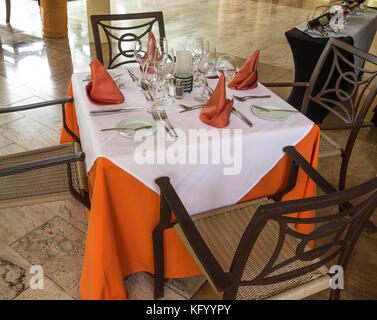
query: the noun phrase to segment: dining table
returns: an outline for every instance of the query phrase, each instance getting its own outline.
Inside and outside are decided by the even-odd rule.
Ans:
[[[85,251],[80,284],[81,299],[128,299],[128,294],[123,282],[126,276],[142,271],[154,274],[152,231],[159,222],[160,198],[155,179],[162,176],[168,176],[191,216],[212,209],[273,195],[283,190],[287,184],[290,162],[282,147],[290,145],[295,147],[312,166],[317,167],[320,132],[319,127],[300,112],[292,112],[283,120],[268,120],[253,112],[251,105],[270,105],[293,110],[294,108],[260,83],[256,88],[248,90],[234,90],[226,88],[227,97],[252,95],[269,97],[242,101],[234,100],[234,107],[252,122],[252,128],[232,112],[227,128],[216,128],[203,123],[199,118],[202,108],[186,112],[179,105],[196,105],[195,96],[202,88],[196,88],[165,108],[168,118],[178,134],[177,139],[166,135],[163,146],[157,143],[158,132],[141,139],[133,139],[120,134],[119,130],[100,131],[105,128],[115,127],[126,119],[153,119],[148,110],[153,103],[147,100],[139,84],[133,81],[123,67],[123,74],[115,83],[125,83],[121,90],[124,96],[124,102],[117,105],[94,105],[87,97],[86,88],[89,72],[76,73],[72,75],[68,95],[74,97],[74,102],[67,104],[65,111],[67,125],[80,139],[85,156],[85,163],[92,209],[87,210],[88,226]],[[169,229],[164,232],[165,277],[170,278],[179,278],[203,274],[173,229]],[[316,192],[314,184],[301,169],[298,174],[296,186],[282,200],[300,199],[314,196]],[[138,150],[148,143],[157,154],[185,150],[187,157],[173,161],[150,158],[143,162],[137,161]],[[104,114],[93,116],[91,110],[143,107],[134,111]],[[314,224],[295,225],[298,232],[308,234],[314,230]],[[206,161],[190,156],[196,149],[197,153],[208,151],[210,160]],[[63,128],[60,143],[72,142],[72,138]],[[314,217],[315,211],[290,214],[295,217]],[[220,155],[214,162],[212,156],[220,149],[230,152]],[[198,139],[194,145],[187,137],[199,132]],[[214,90],[219,79],[208,79],[209,86]],[[131,68],[133,72],[140,78],[139,68]],[[157,126],[164,126],[160,121]],[[207,135],[207,139],[200,139]]]

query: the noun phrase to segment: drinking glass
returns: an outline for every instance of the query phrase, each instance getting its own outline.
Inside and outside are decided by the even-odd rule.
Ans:
[[[210,96],[210,94],[208,86],[208,82],[206,76],[207,75],[209,71],[213,70],[216,64],[216,49],[214,46],[210,46],[209,42],[207,40],[207,49],[203,51],[203,53],[200,58],[198,62],[198,71],[200,72],[201,76],[202,89],[202,93],[195,96],[195,100],[202,102],[207,102]]]
[[[186,40],[185,46],[185,50],[191,51],[193,59],[193,67],[194,87],[200,86],[199,85],[199,81],[198,64],[199,60],[202,55],[204,50],[203,39],[204,38],[193,36],[188,36]]]
[[[148,87],[148,91],[152,94],[153,106],[146,111],[150,112],[154,108],[158,108],[158,101],[157,97],[159,92],[161,92],[164,82],[164,74],[161,70],[163,69],[163,65],[164,63],[162,57],[156,55],[158,54],[152,54],[146,63],[146,70],[148,70],[146,73],[146,78]]]
[[[149,45],[148,40],[145,36],[144,38],[136,40],[134,44],[134,56],[137,63],[139,64],[142,75],[141,81],[145,81],[145,68],[147,60],[147,56],[148,46]]]
[[[217,67],[216,67],[219,78],[223,73],[224,75],[227,83],[233,78],[236,72],[236,67],[235,58],[231,56],[227,55],[222,55],[224,56],[220,56],[217,62]]]
[[[158,71],[163,79],[164,84],[163,85],[163,94],[159,101],[161,104],[166,106],[169,105],[173,104],[175,100],[171,97],[170,97],[168,93],[169,87],[169,83],[174,74],[175,65],[174,56],[174,50],[170,47],[165,54],[163,59],[159,65],[159,69]]]

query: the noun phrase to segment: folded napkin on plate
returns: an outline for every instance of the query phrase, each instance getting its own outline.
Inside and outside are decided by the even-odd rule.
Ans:
[[[252,89],[258,86],[258,74],[257,70],[259,59],[259,50],[256,50],[249,58],[242,67],[233,79],[232,79],[228,85],[229,88],[237,90],[243,90]]]
[[[205,107],[203,109],[200,115],[200,120],[205,123],[212,126],[222,128],[226,127],[229,123],[229,119],[233,106],[234,100],[226,99],[225,82],[225,76],[222,74],[218,83],[214,91]]]
[[[98,59],[94,59],[91,63],[91,69],[92,81],[88,83],[86,87],[87,95],[90,101],[95,104],[118,104],[124,102],[124,97],[123,95],[107,71]]]

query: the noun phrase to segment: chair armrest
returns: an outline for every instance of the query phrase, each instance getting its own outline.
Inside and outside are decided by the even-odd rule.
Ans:
[[[0,114],[14,112],[22,111],[44,107],[54,105],[61,104],[74,101],[73,97],[69,97],[67,98],[66,98],[51,100],[43,102],[25,105],[12,107],[0,108]]]
[[[314,168],[306,160],[293,146],[288,146],[283,148],[283,151],[288,154],[291,158],[321,189],[323,191],[328,194],[339,191],[334,187]],[[341,204],[340,207],[343,209],[347,209],[353,206],[348,201]]]
[[[155,180],[161,191],[161,197],[164,197],[168,205],[175,216],[184,234],[198,258],[216,287],[219,291],[223,291],[225,287],[229,287],[231,284],[230,280],[217,261],[201,236],[191,218],[180,199],[173,186],[171,185],[169,177],[161,177]]]
[[[266,87],[308,87],[309,85],[309,83],[305,82],[287,82],[281,83],[277,82],[275,83],[261,83]]]
[[[67,155],[59,157],[42,160],[29,163],[0,169],[0,177],[7,176],[24,172],[53,166],[70,163],[78,161],[82,161],[86,158],[84,152],[80,151],[79,153],[75,154]]]
[[[295,163],[314,181],[324,192],[329,193],[337,192],[338,190],[329,183],[317,170],[313,168],[307,160],[292,146],[288,146],[283,148],[283,151],[288,154]]]

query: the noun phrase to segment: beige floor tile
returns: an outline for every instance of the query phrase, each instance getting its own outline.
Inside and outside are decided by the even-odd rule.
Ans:
[[[44,273],[66,291],[70,295],[77,299],[80,297],[79,288],[79,284],[85,247],[85,234],[81,231],[64,220],[64,219],[57,217],[35,230],[11,245],[12,248],[27,260],[34,264],[41,265],[44,269]]]
[[[130,300],[153,300],[153,278],[145,272],[140,272],[130,276],[126,278],[125,282],[125,286],[128,292]],[[165,286],[164,297],[162,300],[185,300],[185,298],[169,288]]]
[[[0,240],[5,243],[10,244],[14,242],[33,230],[38,227],[50,220],[55,216],[56,216],[56,212],[51,211],[46,207],[42,205],[35,205],[33,206],[21,207],[2,209],[0,209]]]
[[[28,150],[33,149],[55,145],[59,143],[60,137],[57,132],[46,127],[33,120],[26,117],[24,117],[10,123],[0,126],[0,135],[9,141],[9,140]],[[1,145],[1,139],[0,141],[0,147]]]
[[[74,300],[74,298],[69,295],[65,292],[52,281],[45,277],[43,281],[43,285],[44,285],[43,289],[33,289],[29,288],[16,297],[15,300]]]
[[[191,277],[182,278],[174,279],[167,279],[165,283],[165,285],[178,293],[187,299],[189,299],[203,286],[206,281],[206,280],[205,276],[193,276]]]
[[[29,286],[30,275],[29,272],[31,264],[14,251],[14,250],[2,242],[0,240],[0,300],[9,300],[14,298],[21,293],[26,290]]]
[[[13,143],[10,144],[0,148],[0,156],[16,153],[20,152],[25,151],[25,149]]]

